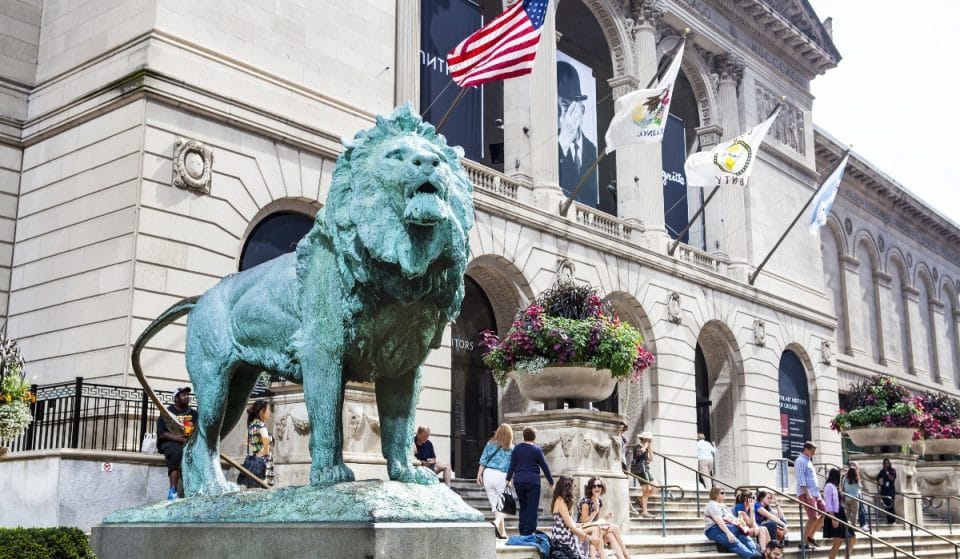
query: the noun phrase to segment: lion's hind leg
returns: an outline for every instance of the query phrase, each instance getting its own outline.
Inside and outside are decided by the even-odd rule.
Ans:
[[[184,448],[182,467],[185,495],[217,495],[239,490],[238,486],[226,480],[219,461],[220,447],[220,436],[230,394],[230,384],[235,368],[233,364],[219,366],[215,364],[205,363],[201,365],[187,362],[197,401],[198,420],[194,431]]]
[[[419,367],[413,371],[396,377],[377,377],[375,384],[376,400],[380,417],[382,452],[387,461],[388,474],[390,480],[430,485],[438,483],[437,475],[432,470],[422,467],[414,467],[411,460],[414,434],[415,410],[420,391],[421,371]]]

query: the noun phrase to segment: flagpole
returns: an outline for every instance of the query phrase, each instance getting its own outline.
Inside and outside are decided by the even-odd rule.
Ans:
[[[454,110],[462,100],[467,92],[469,88],[461,88],[456,98],[435,127],[435,130],[438,134],[442,128],[451,115]]]
[[[851,144],[840,157],[839,161],[830,171],[824,175],[824,182],[820,183],[808,200],[789,225],[773,247],[754,272],[749,275],[748,282],[752,286],[760,272],[784,240],[792,228],[804,214],[809,206],[816,197],[824,183],[837,169],[844,159],[849,153],[852,147]]]
[[[705,208],[720,188],[718,183],[710,193],[694,216],[690,220],[686,226],[677,234],[677,238],[673,242],[668,249],[668,256],[672,257],[678,246],[682,237],[694,224],[701,214],[705,212]],[[781,96],[779,102],[761,122],[770,118],[783,104],[785,97]]]
[[[600,162],[606,155],[606,150],[603,150],[585,173],[581,177],[573,191],[569,194],[567,198],[560,207],[560,215],[565,217],[576,196],[586,181],[591,175]]]

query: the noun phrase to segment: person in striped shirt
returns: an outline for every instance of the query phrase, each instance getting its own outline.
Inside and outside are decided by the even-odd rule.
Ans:
[[[812,442],[808,441],[804,443],[802,452],[796,459],[795,465],[797,484],[797,498],[806,505],[806,513],[808,517],[808,522],[804,529],[804,537],[800,544],[800,547],[815,548],[817,544],[812,536],[822,527],[824,518],[822,513],[826,507],[817,485],[816,474],[812,459],[817,450],[817,446]]]

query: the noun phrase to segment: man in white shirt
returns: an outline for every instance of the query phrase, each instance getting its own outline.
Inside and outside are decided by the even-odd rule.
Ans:
[[[709,441],[707,441],[702,433],[697,433],[697,452],[699,479],[701,484],[706,488],[713,487],[714,484],[712,478],[716,452],[714,445]],[[709,487],[704,479],[711,479]]]

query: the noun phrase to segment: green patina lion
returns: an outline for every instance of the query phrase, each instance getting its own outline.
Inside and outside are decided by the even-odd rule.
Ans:
[[[473,224],[472,186],[459,162],[462,151],[453,148],[407,104],[388,117],[377,117],[376,127],[357,133],[339,157],[326,205],[317,215],[313,229],[298,243],[297,250],[240,273],[228,276],[202,295],[181,301],[160,315],[135,342],[133,368],[143,383],[138,354],[147,341],[163,327],[187,313],[186,362],[198,403],[199,423],[185,448],[183,466],[186,495],[214,495],[237,490],[237,486],[225,479],[218,461],[220,440],[239,420],[261,369],[302,384],[310,421],[311,485],[322,486],[355,479],[352,471],[343,463],[341,414],[345,382],[374,380],[380,418],[383,453],[391,480],[429,484],[438,482],[434,472],[412,466],[410,452],[423,363],[429,350],[439,347],[445,325],[458,315],[464,292],[463,278],[469,254],[468,234]]]

